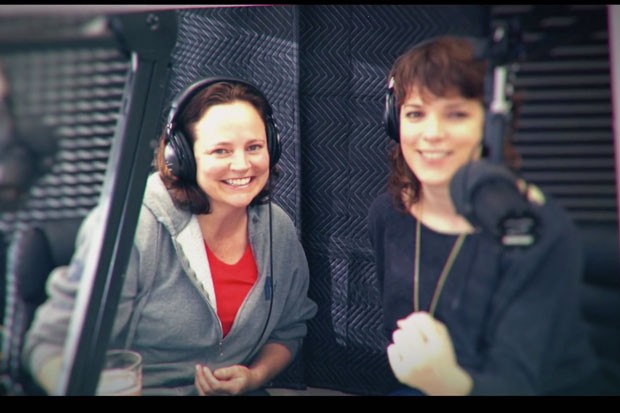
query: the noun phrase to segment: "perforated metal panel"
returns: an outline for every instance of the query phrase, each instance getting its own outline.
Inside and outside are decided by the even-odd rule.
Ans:
[[[67,48],[26,50],[1,56],[2,62],[11,87],[16,128],[21,139],[29,140],[29,134],[35,133],[57,142],[57,150],[48,172],[31,188],[29,199],[20,211],[0,214],[0,231],[10,235],[19,222],[44,221],[65,218],[83,217],[97,203],[104,177],[110,147],[120,112],[121,99],[129,67],[128,58],[116,49],[100,47]]]

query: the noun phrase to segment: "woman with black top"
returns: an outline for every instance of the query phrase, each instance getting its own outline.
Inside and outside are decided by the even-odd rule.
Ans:
[[[392,394],[461,395],[528,395],[589,393],[585,386],[597,369],[597,363],[586,333],[580,310],[578,285],[582,270],[582,252],[574,226],[567,214],[553,199],[530,184],[524,195],[540,219],[540,235],[535,244],[527,248],[507,248],[486,232],[478,229],[456,212],[450,193],[450,181],[460,167],[481,157],[483,151],[485,62],[475,59],[472,46],[466,39],[446,36],[434,39],[407,51],[396,60],[388,76],[390,84],[386,109],[386,126],[391,137],[398,142],[391,154],[391,173],[387,191],[375,200],[369,210],[368,224],[382,291],[386,333],[391,340],[387,353],[392,372],[403,387],[394,389]]]

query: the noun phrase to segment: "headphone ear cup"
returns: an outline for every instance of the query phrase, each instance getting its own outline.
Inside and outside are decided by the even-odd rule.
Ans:
[[[272,118],[270,116],[267,122],[267,143],[270,159],[270,169],[274,167],[279,159],[281,155],[281,146],[279,132]]]
[[[192,182],[195,181],[196,167],[194,156],[188,141],[185,137],[182,132],[178,131],[169,136],[168,142],[164,150],[164,159],[167,166],[170,169],[172,173],[180,179]]]
[[[385,100],[384,123],[385,128],[387,133],[390,138],[399,143],[399,114],[394,101],[393,89],[389,88],[386,94]]]

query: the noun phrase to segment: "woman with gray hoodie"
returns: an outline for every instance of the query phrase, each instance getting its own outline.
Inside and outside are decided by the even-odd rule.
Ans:
[[[140,353],[143,360],[143,395],[239,395],[259,392],[294,359],[307,332],[306,321],[316,315],[316,304],[308,298],[309,272],[307,259],[290,216],[269,199],[273,175],[277,175],[277,162],[281,152],[278,132],[269,103],[257,87],[242,79],[217,77],[202,79],[188,86],[173,101],[155,159],[157,170],[148,179],[110,342],[108,348],[127,348]],[[26,340],[23,356],[33,375],[48,393],[55,391],[60,370],[62,350],[89,243],[89,228],[97,222],[100,212],[95,208],[82,225],[71,265],[54,270],[48,284],[49,300],[39,308]]]

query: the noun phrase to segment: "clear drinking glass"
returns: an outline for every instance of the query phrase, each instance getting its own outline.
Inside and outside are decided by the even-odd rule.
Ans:
[[[107,350],[104,363],[97,388],[96,395],[107,396],[137,396],[141,395],[142,387],[142,358],[140,354],[134,351],[128,350]]]

